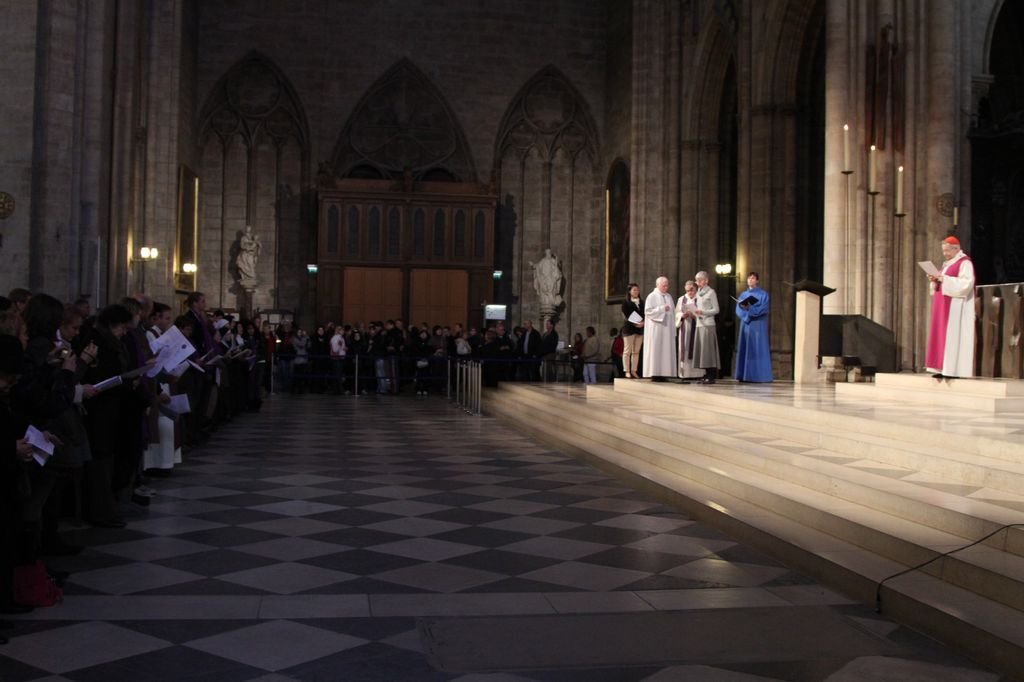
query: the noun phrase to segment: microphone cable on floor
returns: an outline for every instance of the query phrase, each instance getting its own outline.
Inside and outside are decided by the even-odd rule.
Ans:
[[[916,566],[910,567],[887,577],[880,581],[876,586],[875,607],[876,613],[882,614],[882,586],[888,581],[918,570],[936,561],[947,557],[953,554],[977,545],[987,540],[1000,532],[1014,528],[1024,528],[1024,523],[1016,523],[1002,526],[979,539],[966,545],[938,555]]]

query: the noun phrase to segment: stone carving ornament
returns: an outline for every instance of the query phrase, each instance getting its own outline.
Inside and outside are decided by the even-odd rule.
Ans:
[[[596,127],[582,98],[560,72],[552,66],[548,66],[532,78],[522,89],[513,102],[503,120],[498,138],[498,153],[496,158],[502,158],[507,152],[513,151],[523,158],[532,149],[536,149],[543,160],[552,160],[560,149],[573,158],[585,152],[595,159],[598,142]]]
[[[366,93],[347,122],[336,145],[331,164],[337,177],[345,177],[357,166],[370,166],[386,178],[401,179],[408,169],[414,179],[433,169],[442,168],[461,181],[476,181],[476,174],[462,130],[440,92],[409,60],[403,59],[380,78]]]

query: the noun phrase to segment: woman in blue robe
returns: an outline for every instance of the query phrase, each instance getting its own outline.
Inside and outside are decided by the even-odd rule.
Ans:
[[[747,279],[749,289],[741,295],[737,301],[735,311],[740,324],[734,377],[739,381],[764,383],[773,381],[768,328],[769,296],[759,285],[759,274],[751,271]]]

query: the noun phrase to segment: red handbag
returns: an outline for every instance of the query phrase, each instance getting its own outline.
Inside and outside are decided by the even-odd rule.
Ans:
[[[63,600],[63,590],[57,586],[47,572],[45,566],[42,561],[37,560],[34,564],[14,566],[12,598],[13,602],[19,605],[34,607],[46,607],[55,605]]]

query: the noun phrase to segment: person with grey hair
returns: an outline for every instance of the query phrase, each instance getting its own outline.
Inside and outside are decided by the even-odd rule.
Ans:
[[[696,312],[697,308],[696,283],[692,280],[687,280],[684,286],[685,294],[678,299],[675,310],[675,321],[678,332],[678,358],[679,376],[686,384],[691,379],[699,379],[705,375],[704,370],[694,367],[694,349],[697,325]]]
[[[677,377],[674,313],[674,298],[668,293],[669,282],[666,276],[657,277],[655,289],[646,298],[644,311],[645,333],[643,360],[643,375],[655,381],[665,381],[667,377]]]
[[[694,277],[697,288],[696,296],[697,304],[695,312],[696,324],[693,352],[693,367],[705,370],[705,375],[700,382],[704,384],[714,384],[717,378],[720,362],[715,317],[720,311],[716,293],[708,284],[708,275],[706,271],[699,271]]]

